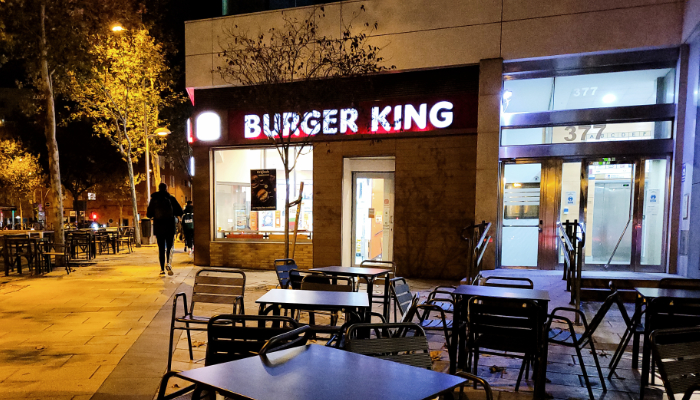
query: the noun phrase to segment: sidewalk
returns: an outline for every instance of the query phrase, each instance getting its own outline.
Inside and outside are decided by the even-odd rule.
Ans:
[[[98,255],[98,265],[77,268],[70,276],[60,269],[40,277],[3,277],[0,281],[0,314],[4,319],[0,327],[0,399],[110,400],[114,399],[153,400],[167,363],[168,339],[173,294],[180,291],[190,292],[195,270],[190,257],[177,246],[174,261],[175,276],[158,277],[157,247],[142,247],[130,255]],[[556,399],[588,399],[577,360],[572,349],[550,346],[547,391]],[[524,379],[517,394],[514,390],[521,360],[482,355],[478,373],[492,384],[497,400],[532,399],[533,381]],[[608,392],[602,393],[590,354],[583,356],[597,399],[633,400],[638,398],[639,373],[630,369],[631,354],[626,352],[615,378],[606,381]],[[607,364],[625,328],[619,313],[614,306],[594,336],[604,374],[607,378]],[[524,275],[532,278],[537,288],[549,291],[552,301],[549,308],[568,306],[568,296],[559,271],[534,273],[508,270],[492,272],[492,274]],[[274,271],[246,271],[245,309],[248,314],[258,313],[255,300],[278,283]],[[194,360],[189,360],[186,337],[182,335],[176,346],[173,368],[182,370],[202,367],[206,342],[206,333],[194,333]],[[434,360],[433,370],[447,372],[448,361],[442,334],[429,334]],[[436,285],[450,282],[409,280],[412,290],[425,296]],[[588,303],[583,306],[590,321],[601,303]],[[659,387],[648,391],[647,399],[661,399]],[[208,310],[215,313],[231,312],[226,306]]]
[[[158,277],[157,247],[141,247],[132,254],[104,255],[98,256],[96,265],[76,268],[69,276],[62,268],[39,277],[3,277],[0,282],[0,314],[3,319],[0,329],[0,398],[88,400],[96,393],[153,320],[166,302],[192,270],[193,265],[189,256],[180,250],[174,257],[174,276]],[[167,341],[167,328],[162,340]]]

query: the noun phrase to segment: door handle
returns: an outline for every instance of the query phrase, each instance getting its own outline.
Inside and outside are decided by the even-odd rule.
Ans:
[[[543,227],[543,220],[540,219],[539,222],[538,231],[540,234],[543,230],[542,225]]]

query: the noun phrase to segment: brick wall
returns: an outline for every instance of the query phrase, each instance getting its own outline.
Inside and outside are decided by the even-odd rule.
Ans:
[[[339,142],[319,142],[314,145],[314,231],[313,263],[317,267],[337,265],[341,262],[341,209],[343,157],[396,156],[394,231],[394,256],[399,274],[409,277],[454,278],[464,277],[467,245],[459,237],[462,228],[473,222],[475,209],[476,167],[476,135],[451,135],[441,137],[343,141]]]
[[[210,266],[217,267],[231,267],[270,270],[274,270],[274,260],[284,258],[284,243],[250,243],[234,242],[216,241],[210,243],[209,253],[210,259]],[[294,258],[300,268],[305,269],[311,268],[312,264],[313,250],[313,245],[309,244],[297,244]]]

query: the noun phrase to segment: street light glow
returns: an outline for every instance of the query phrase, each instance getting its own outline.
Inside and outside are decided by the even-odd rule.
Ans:
[[[164,127],[159,127],[161,128],[157,128],[154,132],[155,135],[163,137],[168,135],[172,132],[168,130],[168,129]]]
[[[113,32],[117,32],[117,33],[125,30],[125,28],[119,24],[114,24],[111,29]]]

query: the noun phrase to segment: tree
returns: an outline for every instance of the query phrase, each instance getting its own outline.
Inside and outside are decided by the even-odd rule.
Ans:
[[[363,31],[354,30],[351,22],[366,8],[362,5],[337,38],[322,35],[318,25],[325,16],[325,7],[314,7],[302,20],[282,12],[283,27],[270,29],[265,33],[251,34],[240,29],[235,25],[225,30],[227,38],[225,47],[219,55],[224,58],[224,65],[216,70],[228,84],[248,86],[247,97],[256,99],[263,112],[272,117],[265,122],[268,129],[264,129],[265,135],[278,151],[285,171],[285,258],[289,257],[290,174],[294,169],[300,155],[315,136],[314,130],[300,135],[299,121],[305,121],[314,104],[325,104],[326,98],[335,94],[331,78],[355,77],[378,73],[396,67],[385,66],[383,58],[379,56],[380,48],[369,43],[369,31],[378,27],[365,22]],[[280,95],[280,86],[302,83]]]
[[[54,238],[57,244],[63,244],[63,210],[58,148],[56,138],[56,128],[57,122],[55,102],[57,96],[66,92],[68,71],[80,76],[87,71],[90,64],[89,41],[90,33],[108,29],[107,25],[120,14],[123,21],[130,15],[136,15],[129,1],[104,0],[100,1],[83,0],[0,0],[0,23],[3,27],[0,39],[11,57],[23,61],[29,78],[26,83],[35,89],[43,118],[44,131],[48,153],[49,174],[51,191],[50,200],[56,205],[55,212],[46,217],[56,233]]]
[[[114,173],[113,175],[97,184],[95,188],[97,195],[110,201],[116,202],[119,207],[119,226],[122,226],[123,216],[123,207],[131,201],[131,180],[127,172],[123,167]],[[135,184],[138,184],[145,179],[143,174],[135,174],[134,178]]]
[[[22,207],[22,202],[31,199],[35,190],[42,185],[44,179],[42,170],[37,156],[27,152],[19,141],[9,140],[0,140],[0,164],[2,167],[0,170],[0,186],[4,201],[11,202],[16,201],[19,206],[21,218],[23,222]]]
[[[82,78],[72,74],[74,91],[70,94],[79,106],[79,112],[75,115],[87,117],[94,122],[93,126],[95,133],[108,139],[127,163],[137,245],[140,245],[140,231],[139,227],[135,176],[133,164],[145,150],[146,139],[158,150],[158,142],[149,137],[149,132],[153,132],[162,122],[159,115],[161,109],[183,97],[171,92],[172,82],[165,77],[166,65],[163,50],[144,28],[118,34],[96,35],[92,37],[92,46],[90,51],[95,61],[91,69],[91,75]]]

